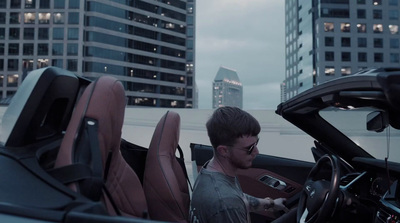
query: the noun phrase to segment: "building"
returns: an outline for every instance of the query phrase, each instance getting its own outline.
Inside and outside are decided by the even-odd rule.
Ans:
[[[233,70],[224,67],[220,67],[213,82],[213,91],[212,95],[213,99],[213,103],[212,108],[216,108],[224,106],[233,106],[241,108],[243,107],[243,89],[242,84],[239,79],[237,72]]]
[[[195,76],[195,0],[85,0],[1,0],[0,5],[0,85],[1,97],[4,103],[13,95],[25,77],[31,70],[48,66],[60,67],[89,78],[95,78],[102,75],[113,75],[123,82],[126,92],[128,105],[164,107],[193,108],[197,107]]]
[[[281,100],[287,100],[300,93],[319,84],[334,78],[355,73],[363,69],[373,67],[396,67],[400,66],[399,33],[399,0],[285,0],[286,29],[285,33],[286,41],[286,68],[284,84],[286,90]]]

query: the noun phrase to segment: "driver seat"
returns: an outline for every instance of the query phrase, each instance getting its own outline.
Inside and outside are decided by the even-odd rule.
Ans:
[[[110,215],[119,215],[135,217],[146,217],[147,213],[147,204],[141,183],[135,173],[125,161],[122,156],[120,150],[121,134],[125,110],[125,93],[121,82],[113,77],[107,76],[102,76],[87,86],[77,104],[67,128],[58,153],[55,163],[55,168],[52,174],[54,176],[73,190],[95,201],[102,201]]]
[[[183,154],[180,149],[182,163],[178,161],[175,154],[178,147],[179,136],[180,132],[180,117],[178,113],[169,110],[159,121],[155,129],[149,148],[147,156],[144,177],[144,189],[149,209],[149,215],[155,220],[177,222],[187,222],[189,213],[190,197],[187,180],[187,175],[183,160]]]

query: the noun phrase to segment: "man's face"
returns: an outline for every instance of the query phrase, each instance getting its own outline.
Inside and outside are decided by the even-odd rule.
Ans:
[[[258,151],[257,145],[259,138],[256,136],[244,136],[237,139],[235,144],[229,148],[229,156],[231,164],[237,168],[242,169],[247,169],[251,167],[252,166],[252,162],[256,156],[257,155],[259,154],[259,149]]]

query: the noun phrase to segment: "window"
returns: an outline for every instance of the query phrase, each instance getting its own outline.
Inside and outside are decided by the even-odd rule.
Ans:
[[[25,0],[25,8],[35,8],[36,1],[34,0]]]
[[[48,55],[48,44],[46,43],[44,44],[38,44],[38,55]]]
[[[33,40],[34,38],[34,28],[24,28],[24,32],[23,36],[24,40]]]
[[[49,24],[51,15],[50,13],[40,13],[38,14],[39,24]]]
[[[325,52],[325,61],[334,61],[334,52],[330,51],[326,51],[328,52]]]
[[[374,48],[383,48],[383,39],[381,38],[374,38],[373,40],[374,44]]]
[[[34,55],[34,44],[32,43],[27,43],[23,44],[23,55]]]
[[[383,53],[374,53],[374,62],[383,62]]]
[[[363,52],[359,52],[358,55],[358,62],[367,62],[367,53]]]
[[[11,43],[9,44],[8,55],[18,55],[19,53],[19,44],[17,43]]]
[[[79,38],[79,29],[77,28],[68,28],[68,40],[78,40]]]
[[[52,62],[52,66],[59,67],[59,68],[63,68],[63,60],[61,59],[53,59]]]
[[[392,49],[396,48],[395,49],[399,48],[400,43],[399,45],[399,39],[390,39],[390,48]]]
[[[399,55],[398,53],[390,53],[390,62],[393,63],[399,63],[400,62]]]
[[[5,28],[0,28],[0,39],[5,39]]]
[[[54,8],[57,9],[64,9],[65,7],[65,0],[57,0],[55,1],[54,2]]]
[[[37,62],[37,66],[38,70],[40,68],[47,67],[49,64],[49,59],[38,59]]]
[[[33,59],[23,59],[23,68],[30,71],[33,70]]]
[[[373,5],[382,5],[382,0],[373,0]]]
[[[344,47],[351,47],[351,39],[348,37],[342,37],[341,40],[341,46]]]
[[[9,28],[9,39],[11,39],[15,40],[21,38],[19,37],[20,33],[20,29],[18,28]]]
[[[361,19],[366,18],[366,13],[365,9],[358,9],[357,12],[357,18]]]
[[[351,53],[349,52],[342,52],[341,55],[341,60],[344,61],[351,61]]]
[[[362,37],[358,38],[358,47],[367,47],[367,39]]]
[[[63,55],[63,43],[54,43],[52,47],[52,55]]]
[[[50,7],[50,0],[40,0],[40,3],[39,8],[42,9],[49,9]],[[56,0],[58,1],[60,0]]]
[[[70,12],[68,15],[68,24],[79,24],[79,13],[77,12]]]
[[[344,76],[351,75],[351,67],[342,67],[341,70],[341,75]]]
[[[4,43],[0,43],[0,55],[4,55]]]
[[[54,28],[53,31],[53,40],[63,40],[64,38],[64,28]]]
[[[68,59],[67,62],[67,70],[72,71],[77,71],[78,66],[77,65],[78,63],[76,59]]]
[[[72,9],[79,9],[79,6],[80,0],[69,0],[69,8]]]
[[[18,59],[8,59],[8,62],[7,67],[8,71],[17,71],[19,66],[18,65]]]
[[[326,66],[325,69],[325,75],[328,76],[335,76],[335,68],[332,66]]]
[[[373,10],[373,18],[376,19],[382,19],[382,10]]]
[[[21,0],[11,0],[10,7],[13,8],[21,8]]]
[[[344,32],[350,32],[350,23],[341,23],[341,24],[340,28],[341,26],[341,31]]]
[[[388,11],[389,19],[392,20],[398,20],[399,16],[399,11],[397,10],[390,10]]]
[[[396,6],[398,5],[398,0],[389,0],[389,5]]]
[[[68,44],[67,47],[67,55],[78,55],[78,44]]]
[[[20,13],[15,12],[11,12],[10,15],[9,23],[12,24],[20,24]]]
[[[366,31],[366,24],[357,24],[357,32],[360,33],[365,33]]]
[[[324,23],[324,31],[327,32],[334,32],[334,24],[332,23]]]
[[[376,33],[382,33],[383,32],[383,28],[382,24],[373,24],[373,32]]]
[[[10,87],[14,87],[18,86],[18,81],[19,75],[17,74],[10,74],[8,75],[7,76],[7,86]]]
[[[35,22],[36,14],[34,13],[24,13],[24,23],[27,24],[34,24]]]
[[[398,34],[398,29],[399,31],[398,25],[389,25],[388,27],[391,34]]]
[[[334,37],[325,37],[325,46],[334,46]]]
[[[357,0],[357,4],[365,4],[365,0]]]
[[[54,13],[53,16],[53,23],[56,24],[64,24],[65,19],[64,17],[64,13],[56,12],[58,13]]]
[[[0,24],[5,24],[6,22],[6,13],[4,12],[0,12]]]
[[[49,38],[49,29],[47,28],[39,28],[38,35],[38,39],[43,40],[48,40]]]

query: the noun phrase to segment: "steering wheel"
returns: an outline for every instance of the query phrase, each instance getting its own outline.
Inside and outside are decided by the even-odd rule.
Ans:
[[[297,211],[297,222],[304,223],[310,223],[325,222],[331,215],[334,209],[338,195],[339,191],[340,177],[340,169],[338,159],[335,155],[323,155],[317,162],[310,172],[304,185],[302,193],[300,197],[299,203]],[[324,179],[318,179],[317,176],[321,169],[327,162],[331,168],[331,178],[330,182]]]

